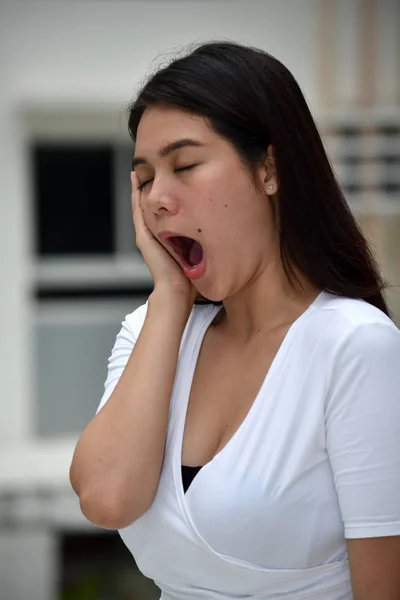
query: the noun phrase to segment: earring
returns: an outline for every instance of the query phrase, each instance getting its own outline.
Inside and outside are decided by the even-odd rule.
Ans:
[[[273,190],[274,186],[275,185],[271,184],[267,186],[268,189]]]

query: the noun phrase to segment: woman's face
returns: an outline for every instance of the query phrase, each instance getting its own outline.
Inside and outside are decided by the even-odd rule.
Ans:
[[[172,256],[177,256],[167,239],[168,235],[183,236],[193,239],[200,243],[203,250],[203,266],[193,280],[194,285],[203,296],[215,301],[223,300],[239,291],[266,269],[276,250],[277,243],[270,202],[266,194],[267,169],[262,165],[256,173],[256,186],[231,143],[213,132],[203,117],[189,113],[177,107],[153,106],[144,112],[138,128],[135,155],[135,170],[142,188],[141,199],[145,222],[155,237],[159,240]]]

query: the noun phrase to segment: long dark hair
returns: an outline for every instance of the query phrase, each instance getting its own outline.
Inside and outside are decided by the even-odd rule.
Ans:
[[[146,108],[157,103],[178,106],[205,117],[215,132],[231,142],[244,163],[251,169],[265,161],[267,148],[273,146],[279,189],[277,201],[281,259],[286,275],[293,286],[300,284],[296,269],[300,271],[319,288],[340,296],[363,299],[390,315],[383,293],[385,285],[369,246],[346,201],[333,172],[315,123],[299,86],[290,71],[278,60],[262,50],[230,42],[215,42],[203,44],[154,73],[142,88],[137,98],[129,107],[129,132],[135,142],[139,122]]]

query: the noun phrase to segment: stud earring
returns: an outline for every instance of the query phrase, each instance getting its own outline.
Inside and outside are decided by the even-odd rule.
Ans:
[[[267,186],[268,189],[273,190],[274,186],[275,185],[271,184]]]

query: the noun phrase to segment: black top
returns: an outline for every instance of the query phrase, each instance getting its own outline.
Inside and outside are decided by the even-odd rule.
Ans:
[[[188,466],[182,465],[182,480],[185,493],[195,477],[202,467],[203,466]]]

